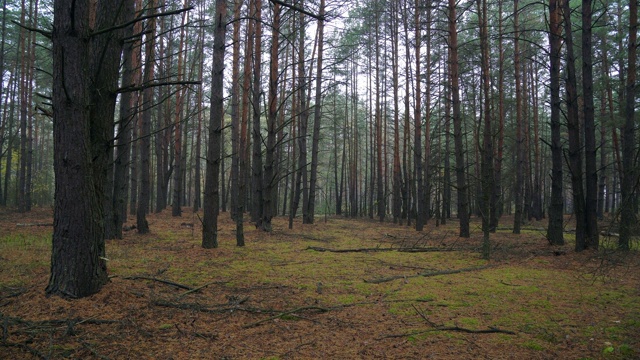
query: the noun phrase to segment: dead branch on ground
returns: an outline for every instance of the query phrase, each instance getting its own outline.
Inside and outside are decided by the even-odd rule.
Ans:
[[[399,279],[404,279],[420,277],[430,277],[434,276],[454,274],[458,273],[474,271],[483,270],[492,267],[490,264],[485,266],[475,267],[458,269],[452,270],[432,271],[409,275],[400,275],[388,277],[379,278],[371,279],[364,279],[364,283],[370,283],[377,284],[391,281]]]
[[[220,284],[225,284],[229,282],[227,281],[213,281],[211,282],[210,282],[192,289],[185,292],[176,297],[176,299],[180,299],[185,296],[189,294],[197,292],[202,289],[209,286],[209,285]]]
[[[17,222],[16,227],[46,227],[53,226],[53,223],[18,223]]]
[[[383,252],[388,251],[407,252],[411,253],[430,252],[437,252],[456,251],[449,248],[422,248],[418,247],[396,248],[365,248],[343,249],[333,249],[320,247],[310,246],[305,249],[308,250],[313,250],[319,252],[347,253],[358,252]]]
[[[191,291],[194,289],[190,287],[182,284],[181,284],[167,280],[146,276],[130,276],[126,277],[123,277],[123,279],[128,280],[147,280],[154,281],[162,283],[179,288]]]

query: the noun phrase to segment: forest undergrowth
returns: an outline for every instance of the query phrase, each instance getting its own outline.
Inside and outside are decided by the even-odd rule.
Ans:
[[[295,222],[291,231],[283,218],[275,219],[272,234],[246,227],[246,248],[235,247],[235,226],[223,212],[218,249],[201,249],[201,228],[197,215],[171,216],[169,211],[149,216],[151,234],[138,235],[135,230],[126,231],[123,240],[107,240],[107,253],[110,281],[98,294],[76,301],[44,296],[49,273],[52,211],[39,209],[27,215],[0,212],[0,359],[346,359],[359,358],[430,359],[630,359],[640,357],[640,261],[637,239],[632,252],[615,252],[615,238],[603,237],[602,250],[574,253],[570,233],[565,234],[568,244],[562,247],[551,247],[545,238],[545,221],[526,224],[521,235],[513,235],[508,227],[513,220],[505,216],[498,231],[492,235],[492,261],[480,259],[482,236],[479,220],[473,219],[470,239],[457,238],[457,221],[436,227],[432,219],[421,233],[402,225],[334,217],[318,218],[313,226]]]

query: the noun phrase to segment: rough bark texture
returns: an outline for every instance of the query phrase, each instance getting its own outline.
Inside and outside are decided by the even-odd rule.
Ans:
[[[276,133],[278,110],[279,106],[278,99],[279,45],[280,13],[280,5],[276,3],[273,8],[273,28],[271,46],[271,50],[269,86],[269,101],[266,148],[264,174],[262,215],[261,226],[264,231],[272,231],[271,221],[276,210],[272,203],[274,190],[277,183],[277,176],[275,159],[276,145]]]
[[[581,251],[585,249],[585,231],[586,227],[584,214],[585,214],[584,192],[583,188],[580,128],[579,124],[577,84],[575,66],[575,59],[573,45],[572,27],[570,18],[571,14],[570,4],[566,0],[563,10],[565,30],[566,60],[566,71],[567,75],[566,86],[567,118],[567,124],[569,140],[569,166],[571,174],[571,179],[573,195],[573,212],[576,219],[576,238],[575,251]]]
[[[54,116],[54,170],[56,177],[54,215],[54,229],[51,260],[51,276],[46,290],[47,294],[75,298],[87,296],[96,292],[107,282],[105,255],[103,207],[104,203],[104,178],[108,164],[108,153],[111,149],[109,130],[113,131],[113,122],[120,55],[122,48],[118,31],[91,37],[90,15],[93,10],[88,2],[56,0],[54,4],[53,56],[54,82],[53,90]],[[100,1],[96,8],[97,29],[111,27],[118,20],[122,2]]]
[[[449,38],[450,83],[452,101],[454,132],[455,159],[456,179],[457,189],[458,217],[460,221],[460,229],[459,236],[466,238],[470,237],[468,198],[468,188],[465,176],[465,160],[463,144],[462,121],[459,87],[458,50],[456,22],[456,4],[455,0],[449,0],[448,12]]]
[[[552,170],[551,177],[551,195],[549,208],[548,212],[549,216],[549,220],[547,232],[547,238],[552,245],[564,245],[563,230],[563,172],[560,116],[561,112],[560,87],[561,36],[562,31],[561,26],[560,7],[559,0],[550,0],[549,5],[549,13],[550,31],[549,35],[550,49],[550,93],[551,113],[550,117],[551,135]]]
[[[598,178],[596,160],[596,145],[594,103],[593,80],[592,45],[592,0],[582,0],[582,80],[583,90],[582,94],[583,100],[584,131],[585,167],[585,217],[586,232],[585,247],[597,249],[599,244],[599,236],[597,220],[597,210]]]
[[[227,22],[227,9],[226,0],[216,0],[216,22],[214,36],[213,61],[211,92],[211,107],[209,127],[209,140],[207,154],[207,161],[204,200],[203,231],[202,248],[214,248],[218,246],[217,229],[219,206],[219,169],[221,158],[220,140],[223,120],[223,102],[224,98],[223,89],[225,37]]]
[[[317,62],[315,92],[314,117],[314,124],[312,138],[312,154],[311,162],[308,207],[305,213],[304,222],[310,224],[314,222],[314,217],[316,200],[318,176],[318,162],[321,122],[322,96],[322,83],[324,36],[324,13],[325,1],[321,0],[320,5],[319,14],[323,19],[318,21],[317,36],[318,55]]]
[[[522,100],[520,59],[518,19],[519,15],[518,4],[518,0],[514,0],[514,73],[516,105],[516,134],[515,145],[516,167],[515,171],[516,175],[514,192],[515,206],[513,233],[518,235],[520,232],[523,218],[524,196],[524,173],[525,169],[523,124],[522,107]]]
[[[418,0],[416,0],[415,26],[416,56],[415,84],[414,133],[414,147],[415,185],[417,187],[416,212],[416,231],[422,231],[424,227],[424,204],[424,194],[422,149],[421,99],[420,58],[421,34],[420,15],[418,10],[420,6]],[[453,8],[454,16],[454,30],[455,28],[455,7]],[[451,39],[457,38],[457,34],[451,35]],[[451,31],[451,23],[450,28]]]
[[[151,115],[153,99],[153,88],[148,87],[143,90],[143,99],[142,106],[144,110],[141,115],[141,121],[139,135],[140,139],[138,144],[139,146],[140,165],[138,170],[140,186],[137,207],[137,229],[139,234],[144,234],[149,232],[149,226],[145,216],[149,212],[151,187],[150,174],[150,147],[151,125]],[[150,32],[146,40],[145,51],[145,65],[143,83],[150,83],[154,77],[155,43],[155,18],[152,17],[146,25]],[[152,0],[148,5],[150,14],[154,14],[156,1]]]

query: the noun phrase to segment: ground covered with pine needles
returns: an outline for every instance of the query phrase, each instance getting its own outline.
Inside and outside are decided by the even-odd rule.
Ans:
[[[290,231],[282,218],[275,219],[273,233],[264,233],[246,225],[246,248],[235,247],[235,228],[226,213],[221,214],[220,248],[207,250],[200,248],[201,229],[197,215],[172,218],[169,212],[149,216],[151,234],[140,236],[134,230],[126,232],[123,240],[106,241],[110,281],[98,294],[77,301],[45,296],[44,290],[48,281],[52,218],[50,210],[37,210],[27,215],[0,212],[0,359],[355,359],[631,359],[640,357],[640,258],[637,240],[631,253],[615,252],[615,238],[602,237],[602,250],[573,253],[570,232],[566,247],[549,247],[544,230],[545,222],[527,224],[521,235],[512,235],[508,216],[492,238],[492,260],[484,262],[479,254],[482,237],[479,222],[472,224],[472,238],[458,239],[456,221],[436,227],[432,220],[423,232],[390,223],[318,217],[314,226],[296,222]]]

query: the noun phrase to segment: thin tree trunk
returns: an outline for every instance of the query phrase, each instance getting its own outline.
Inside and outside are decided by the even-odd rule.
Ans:
[[[279,106],[278,99],[279,52],[280,18],[280,5],[274,2],[273,13],[273,20],[272,24],[273,28],[271,45],[269,81],[269,102],[267,126],[267,135],[265,159],[263,191],[263,198],[261,226],[264,231],[270,232],[272,229],[271,221],[273,217],[275,209],[272,203],[274,190],[277,183],[277,173],[275,170],[276,137],[278,110]]]
[[[597,250],[599,245],[599,236],[597,220],[598,188],[598,178],[596,160],[597,155],[596,150],[595,120],[594,107],[593,80],[592,45],[592,0],[582,0],[582,78],[583,90],[582,95],[583,99],[584,129],[585,169],[586,173],[585,220],[586,229],[585,238],[585,248],[592,248]]]
[[[252,182],[252,203],[251,212],[252,222],[258,227],[262,226],[260,225],[263,213],[263,169],[261,123],[261,109],[260,104],[262,91],[261,87],[262,53],[262,26],[261,22],[262,4],[262,0],[251,0],[249,5],[255,21],[255,38],[253,66],[252,102],[251,107],[253,111],[252,124],[252,170],[251,174]]]
[[[139,147],[140,163],[139,173],[140,179],[140,183],[139,200],[137,206],[137,231],[141,234],[145,234],[149,232],[149,226],[146,217],[149,210],[151,194],[150,169],[150,145],[151,115],[153,100],[153,87],[148,87],[143,90],[143,98],[141,119]],[[145,40],[145,65],[143,83],[150,83],[154,77],[155,49],[155,30],[156,24],[155,17],[152,16],[148,21],[147,28],[149,32]],[[156,0],[152,0],[149,4],[149,14],[152,15],[155,13]]]
[[[482,252],[483,258],[488,260],[491,255],[490,230],[491,206],[491,201],[495,187],[494,181],[492,125],[490,91],[489,54],[488,31],[487,19],[488,15],[486,0],[477,0],[480,17],[479,22],[480,32],[482,63],[482,70],[483,110],[483,118],[484,122],[483,135],[481,174],[482,180],[482,205],[481,209],[482,219],[483,241]]]
[[[314,124],[312,138],[312,155],[310,172],[309,195],[306,214],[303,220],[304,223],[311,224],[314,222],[314,218],[318,177],[318,157],[320,137],[322,100],[322,75],[324,39],[324,22],[325,0],[320,0],[319,16],[322,18],[318,20],[317,37],[317,46],[318,48],[315,91],[314,118]]]
[[[523,131],[524,125],[522,104],[521,73],[518,20],[519,16],[518,0],[514,0],[514,70],[515,86],[516,108],[516,144],[515,148],[516,164],[516,174],[514,194],[515,196],[515,207],[513,231],[514,234],[520,234],[523,219],[524,195],[524,168],[525,164],[524,139]]]
[[[424,226],[425,214],[425,210],[423,172],[422,146],[421,119],[421,84],[420,71],[421,58],[420,51],[422,34],[421,33],[420,14],[419,10],[420,6],[420,2],[416,0],[415,7],[415,16],[414,20],[415,30],[415,47],[416,51],[415,74],[415,98],[414,121],[414,160],[415,172],[416,200],[416,231],[422,231]],[[453,10],[453,20],[455,23],[455,6]],[[450,39],[457,38],[457,35],[452,34]],[[450,7],[452,3],[450,0]]]
[[[130,160],[132,127],[135,123],[137,99],[137,91],[123,92],[120,101],[120,116],[118,124],[118,132],[114,165],[112,218],[113,224],[113,238],[122,239],[122,227],[126,219],[127,194],[129,177],[128,179]],[[139,85],[136,80],[136,69],[139,65],[137,55],[141,41],[137,40],[125,43],[123,51],[123,64],[122,87],[130,86],[135,87]],[[123,10],[125,15],[125,22],[131,21],[139,8],[139,1],[125,1]],[[123,35],[126,39],[132,37],[134,33],[139,33],[141,29],[140,22],[125,28]]]
[[[450,84],[452,99],[453,118],[454,128],[454,137],[456,168],[456,177],[458,200],[458,217],[460,221],[459,236],[465,238],[470,237],[469,221],[468,198],[468,186],[465,177],[465,168],[466,166],[464,157],[461,110],[459,87],[458,52],[457,34],[456,23],[456,4],[455,0],[449,0],[448,5],[449,46],[450,76]]]
[[[638,186],[637,181],[636,163],[635,158],[637,155],[635,147],[636,143],[635,138],[635,120],[636,80],[637,76],[636,72],[638,15],[638,8],[637,1],[630,0],[629,5],[629,30],[627,79],[626,83],[625,124],[623,130],[623,174],[621,190],[622,204],[621,202],[620,236],[618,240],[618,248],[622,250],[630,250],[630,238],[632,234],[632,227],[635,221],[635,213],[632,204],[633,195]]]
[[[565,42],[567,51],[566,60],[566,69],[567,75],[566,86],[567,118],[567,124],[569,140],[569,166],[571,174],[572,189],[573,195],[573,210],[576,221],[576,239],[575,250],[580,251],[584,250],[586,245],[585,232],[586,228],[585,219],[585,207],[583,187],[580,130],[578,114],[578,100],[575,64],[571,18],[571,8],[568,1],[564,3],[563,11],[565,30]]]
[[[561,43],[562,30],[561,25],[561,9],[559,0],[549,0],[549,13],[550,31],[549,35],[550,51],[550,96],[551,112],[550,116],[551,138],[552,165],[551,182],[551,196],[549,210],[549,220],[547,232],[547,238],[552,245],[564,245],[563,230],[563,173],[562,154],[561,131],[560,116],[561,110],[560,87]]]

